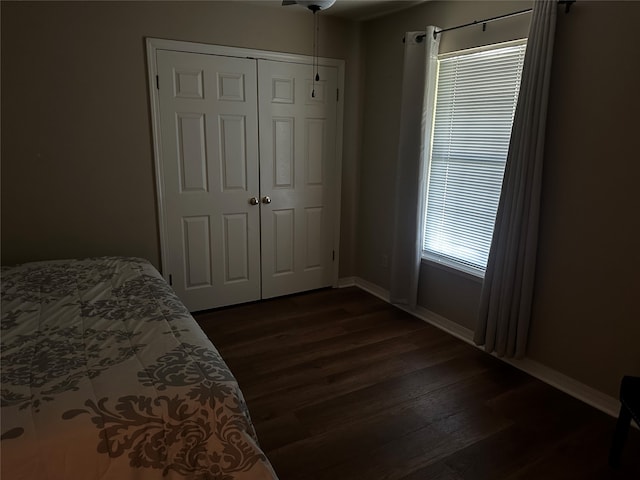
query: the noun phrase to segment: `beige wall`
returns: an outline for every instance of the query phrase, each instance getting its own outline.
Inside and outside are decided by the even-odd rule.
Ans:
[[[303,12],[210,2],[44,3],[2,3],[2,263],[99,254],[140,255],[159,263],[152,151],[144,45],[145,36],[310,54],[310,17]],[[637,297],[640,292],[640,228],[638,118],[640,109],[637,23],[640,19],[640,2],[577,2],[569,15],[559,12],[550,104],[537,282],[529,350],[530,357],[615,397],[620,376],[626,373],[640,374],[640,311]],[[322,56],[347,59],[341,260],[341,276],[357,275],[387,288],[389,274],[382,257],[390,253],[402,64],[402,37],[405,31],[420,30],[429,23],[444,27],[524,8],[531,2],[432,2],[362,25],[357,24],[328,18],[322,28]],[[419,303],[469,328],[474,328],[480,283],[440,269],[422,268]],[[490,24],[486,33],[475,27],[444,35],[440,50],[447,51],[524,36],[529,19],[525,16]]]
[[[622,374],[640,375],[640,200],[639,188],[640,180],[640,72],[638,23],[640,19],[640,2],[578,2],[569,16],[559,15],[550,97],[537,276],[529,352],[530,356],[575,378],[617,397]]]
[[[577,2],[568,15],[559,7],[549,110],[538,265],[529,351],[530,358],[615,397],[623,374],[640,374],[640,302],[640,198],[638,191],[640,171],[638,136],[640,103],[637,24],[640,20],[640,2],[585,2]],[[531,2],[430,2],[412,9],[364,24],[366,59],[364,112],[359,233],[361,241],[357,266],[359,275],[381,286],[389,287],[389,272],[380,259],[391,251],[394,181],[398,139],[403,31],[421,30],[429,24],[445,27],[526,8]],[[475,326],[481,283],[438,268],[422,265],[419,298],[420,304],[472,330]],[[442,35],[441,52],[526,36],[528,15],[489,24],[484,34],[478,26]]]
[[[144,37],[153,37],[304,54],[312,54],[312,16],[302,9],[264,7],[240,3],[210,2],[2,2],[2,264],[8,264],[41,259],[110,254],[143,256],[159,267],[159,245]],[[356,23],[322,16],[320,56],[346,59],[345,130],[343,154],[342,275],[352,275],[354,267],[353,242],[357,176],[359,117],[359,28]]]

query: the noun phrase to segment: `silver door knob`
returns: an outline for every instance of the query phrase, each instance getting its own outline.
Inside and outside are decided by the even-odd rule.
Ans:
[[[259,204],[259,201],[257,197],[253,197],[249,199],[249,204],[254,206]]]
[[[262,203],[266,204],[270,204],[271,202],[271,200],[269,196],[264,196],[262,199]]]

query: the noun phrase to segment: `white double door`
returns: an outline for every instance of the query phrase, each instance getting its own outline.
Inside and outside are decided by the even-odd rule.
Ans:
[[[339,188],[335,184],[337,67],[320,67],[320,81],[312,82],[312,65],[276,61],[158,50],[157,56],[160,156],[158,167],[163,238],[163,273],[190,312],[288,294],[331,285],[334,271],[334,224]]]

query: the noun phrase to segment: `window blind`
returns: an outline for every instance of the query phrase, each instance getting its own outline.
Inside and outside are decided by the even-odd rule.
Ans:
[[[423,245],[423,255],[475,274],[483,275],[487,263],[518,95],[526,46],[525,40],[495,47],[440,57],[435,107],[433,135],[428,170]]]

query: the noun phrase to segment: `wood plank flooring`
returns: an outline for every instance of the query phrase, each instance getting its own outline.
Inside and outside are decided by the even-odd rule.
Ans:
[[[632,428],[619,471],[607,467],[607,454],[616,420],[354,287],[336,290],[329,289],[197,314],[197,321],[222,354],[242,388],[262,446],[281,480],[422,479],[452,480],[489,479],[640,479],[640,432]]]

